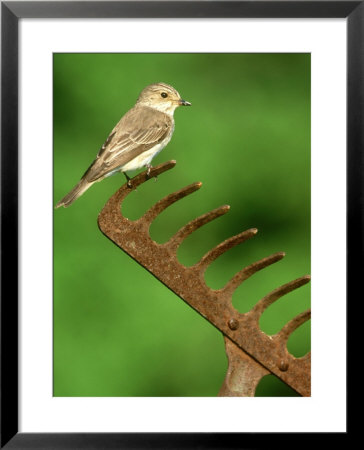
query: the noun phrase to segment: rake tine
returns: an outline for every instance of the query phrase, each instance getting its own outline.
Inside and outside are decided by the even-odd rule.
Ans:
[[[276,336],[281,342],[285,344],[292,333],[300,326],[311,318],[311,310],[309,309],[299,314],[289,321],[276,335]]]
[[[157,216],[164,210],[172,204],[190,194],[198,190],[202,186],[202,182],[197,182],[185,187],[178,191],[168,195],[154,205],[139,219],[140,221],[150,225]]]
[[[227,294],[233,295],[232,294],[240,285],[242,283],[251,276],[257,272],[274,263],[280,260],[285,256],[285,252],[279,252],[274,254],[255,262],[236,273],[231,279],[221,290],[225,296]]]
[[[158,176],[164,172],[169,170],[173,168],[176,164],[176,160],[171,160],[151,168],[150,169],[149,175],[147,175],[148,171],[147,169],[129,180],[131,186],[128,186],[128,182],[124,185],[129,191],[135,189],[142,184],[150,179]]]
[[[283,296],[296,289],[306,284],[310,281],[310,277],[311,276],[307,275],[292,281],[274,290],[257,302],[257,303],[252,309],[249,314],[256,315],[258,319],[261,315],[270,305]]]
[[[184,239],[188,237],[192,233],[199,228],[213,220],[225,214],[229,211],[230,207],[229,205],[224,205],[197,218],[191,221],[184,226],[173,235],[170,239],[165,245],[169,247],[172,250],[176,251]]]
[[[228,250],[241,243],[253,237],[258,231],[255,227],[247,230],[224,241],[212,249],[204,255],[201,259],[194,267],[195,268],[202,271],[206,270],[207,266]]]
[[[149,178],[146,177],[147,171],[142,172],[130,180],[131,184],[130,188],[127,183],[126,183],[119,188],[109,199],[105,205],[98,218],[98,223],[101,230],[102,230],[108,220],[114,221],[114,220],[118,221],[123,219],[124,217],[121,211],[120,206],[131,191],[149,179],[151,177],[155,177],[171,169],[176,165],[176,161],[172,160],[151,168],[151,169]]]

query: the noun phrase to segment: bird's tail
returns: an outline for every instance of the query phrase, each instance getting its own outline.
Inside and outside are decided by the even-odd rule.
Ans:
[[[55,208],[58,208],[62,206],[67,207],[69,206],[85,192],[93,183],[92,181],[91,183],[84,179],[81,179],[77,185],[64,197],[56,204]]]

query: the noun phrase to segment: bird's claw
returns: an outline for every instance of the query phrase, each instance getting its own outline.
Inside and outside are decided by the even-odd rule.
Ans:
[[[130,178],[125,171],[124,173],[123,171],[125,178],[126,176],[127,183],[126,183],[129,189],[130,187],[130,190],[133,186]]]
[[[148,165],[147,168],[146,178],[148,179],[150,178],[150,174],[152,167],[151,165]]]

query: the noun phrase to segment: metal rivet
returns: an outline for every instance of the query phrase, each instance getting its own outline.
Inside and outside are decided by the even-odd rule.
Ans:
[[[287,371],[289,366],[287,362],[283,360],[281,360],[279,364],[279,370],[283,372]]]
[[[233,318],[228,321],[228,325],[231,330],[236,330],[239,326],[239,322],[235,319]]]

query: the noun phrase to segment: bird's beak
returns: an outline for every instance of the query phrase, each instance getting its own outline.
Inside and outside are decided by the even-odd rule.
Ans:
[[[191,106],[191,103],[185,100],[181,99],[180,98],[179,103],[180,105],[185,106]]]

